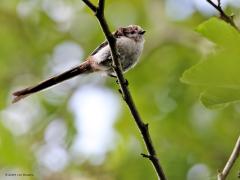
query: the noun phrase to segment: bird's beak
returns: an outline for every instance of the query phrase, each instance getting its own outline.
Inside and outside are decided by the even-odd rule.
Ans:
[[[146,31],[145,30],[141,30],[139,33],[139,34],[143,35]]]

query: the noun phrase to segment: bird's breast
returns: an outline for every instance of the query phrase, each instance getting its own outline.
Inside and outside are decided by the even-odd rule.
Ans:
[[[122,65],[123,71],[126,71],[135,65],[138,61],[138,59],[142,51],[143,47],[143,42],[139,41],[136,41],[132,39],[126,37],[122,37],[117,40],[117,48],[120,55],[120,60]]]

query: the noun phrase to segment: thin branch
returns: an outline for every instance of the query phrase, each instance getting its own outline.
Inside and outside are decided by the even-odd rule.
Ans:
[[[94,12],[96,12],[97,11],[97,7],[91,2],[88,0],[81,0]]]
[[[238,157],[239,157],[240,153],[240,136],[239,136],[234,148],[231,155],[224,168],[223,171],[218,173],[218,180],[225,180],[234,164]]]
[[[161,166],[156,154],[156,151],[153,145],[149,132],[148,128],[148,124],[143,123],[143,122],[135,105],[129,90],[127,81],[124,77],[121,69],[121,65],[119,62],[119,56],[117,50],[116,44],[116,40],[113,36],[105,19],[104,14],[104,0],[99,0],[98,5],[98,6],[95,11],[94,8],[91,8],[91,4],[89,7],[89,3],[86,3],[87,6],[92,9],[92,10],[95,14],[100,24],[106,38],[110,47],[113,64],[113,68],[116,74],[117,78],[123,98],[127,104],[136,123],[141,133],[145,143],[149,155],[145,155],[152,163],[153,166],[160,180],[166,180],[166,177]],[[86,2],[85,0],[82,1]]]
[[[105,0],[99,0],[98,5],[99,10],[104,16],[104,14]]]
[[[220,18],[224,20],[226,22],[232,25],[235,29],[239,31],[239,30],[234,21],[233,22],[233,18],[232,16],[228,16],[223,10],[221,6],[221,0],[218,0],[218,4],[213,3],[211,0],[205,0],[210,4],[218,11],[219,11],[220,15]]]

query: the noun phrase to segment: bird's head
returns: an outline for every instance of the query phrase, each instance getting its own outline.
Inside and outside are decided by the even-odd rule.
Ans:
[[[116,32],[115,31],[115,36],[120,37],[124,37],[124,36],[135,40],[136,41],[140,41],[144,40],[144,34],[146,31],[139,26],[137,25],[128,25],[130,26],[122,27],[118,28]]]

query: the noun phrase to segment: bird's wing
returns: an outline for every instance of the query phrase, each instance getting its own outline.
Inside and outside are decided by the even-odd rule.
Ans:
[[[99,50],[107,45],[108,45],[108,41],[106,40],[98,46],[91,54],[91,55],[95,55]],[[119,36],[118,31],[116,31],[112,33],[115,38],[118,38]]]
[[[91,56],[95,55],[98,51],[107,45],[109,44],[107,43],[109,42],[105,41],[97,47],[91,54]]]

